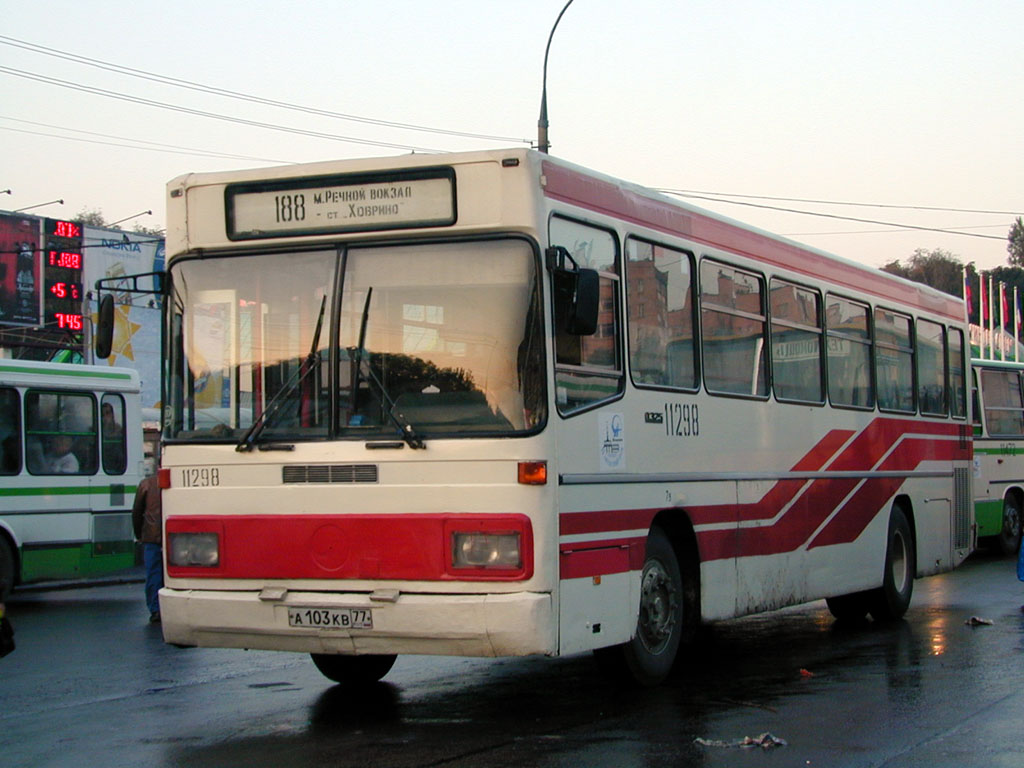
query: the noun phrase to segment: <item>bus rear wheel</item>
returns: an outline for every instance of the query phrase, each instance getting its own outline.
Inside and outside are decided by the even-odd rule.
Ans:
[[[697,627],[696,584],[688,584],[690,577],[684,575],[673,547],[667,536],[661,528],[653,527],[647,540],[645,559],[641,576],[641,590],[639,612],[635,635],[628,643],[596,651],[597,660],[616,677],[645,687],[660,684],[670,675],[681,641],[691,639]]]
[[[865,619],[868,612],[868,593],[862,592],[826,598],[826,603],[830,612],[838,621],[854,623]]]
[[[893,506],[889,522],[884,576],[882,586],[867,593],[868,610],[875,621],[894,621],[903,617],[910,605],[916,571],[916,556],[912,533],[906,514],[899,506]]]
[[[334,682],[352,685],[365,685],[379,681],[390,671],[397,658],[395,654],[385,655],[349,655],[319,654],[313,653],[311,657],[318,670],[326,677]]]

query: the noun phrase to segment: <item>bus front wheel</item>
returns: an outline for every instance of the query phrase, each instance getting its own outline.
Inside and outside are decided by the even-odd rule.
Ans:
[[[334,682],[353,685],[365,685],[379,681],[389,672],[396,660],[397,656],[393,654],[387,655],[347,655],[319,654],[313,653],[311,657],[318,670],[326,677]]]
[[[692,637],[696,629],[695,585],[686,583],[673,546],[661,528],[653,527],[646,542],[646,553],[641,578],[640,606],[635,635],[628,643],[596,651],[598,661],[615,676],[643,686],[657,685],[666,679],[671,672],[681,642]]]

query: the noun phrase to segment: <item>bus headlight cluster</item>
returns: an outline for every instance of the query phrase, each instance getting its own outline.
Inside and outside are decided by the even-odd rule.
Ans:
[[[458,568],[484,568],[517,569],[522,567],[522,560],[519,533],[467,533],[455,532],[453,536],[453,567]]]
[[[179,532],[168,534],[168,559],[169,565],[181,567],[217,567],[219,563],[219,537],[217,533],[207,532]]]

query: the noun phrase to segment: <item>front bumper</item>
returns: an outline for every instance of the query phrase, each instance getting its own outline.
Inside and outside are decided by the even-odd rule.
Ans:
[[[556,622],[551,594],[530,592],[462,595],[398,594],[375,600],[369,594],[284,591],[183,590],[164,588],[159,593],[164,640],[168,643],[193,646],[292,651],[305,653],[462,655],[488,657],[539,654],[554,655],[557,651]],[[360,608],[373,610],[373,629],[327,629],[288,626],[289,608]]]

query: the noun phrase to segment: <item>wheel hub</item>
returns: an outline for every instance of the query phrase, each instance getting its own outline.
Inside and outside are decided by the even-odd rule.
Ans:
[[[652,653],[660,653],[670,640],[674,628],[679,619],[679,596],[668,574],[660,562],[651,560],[643,572],[641,591],[640,612],[638,627],[640,638],[646,648]]]

